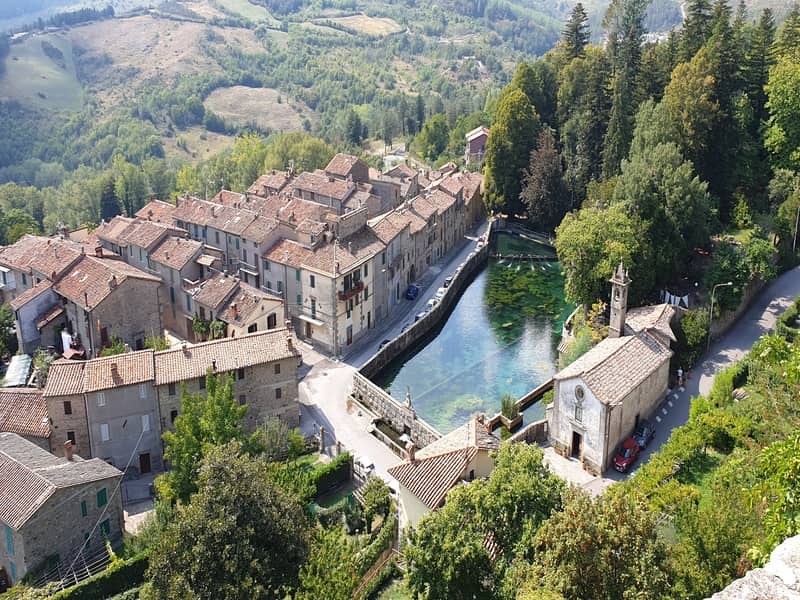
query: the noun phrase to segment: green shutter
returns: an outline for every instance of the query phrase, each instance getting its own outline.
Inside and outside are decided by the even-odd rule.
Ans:
[[[81,515],[82,517],[86,517],[88,513],[87,504],[85,500],[82,500],[80,504],[81,511]]]
[[[100,508],[107,504],[107,492],[106,487],[97,492],[97,507]]]

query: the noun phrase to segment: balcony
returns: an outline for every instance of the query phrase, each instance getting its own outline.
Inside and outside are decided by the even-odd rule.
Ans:
[[[345,302],[358,294],[363,291],[364,287],[363,281],[359,281],[350,288],[343,291],[340,290],[338,293],[338,297],[340,301]]]

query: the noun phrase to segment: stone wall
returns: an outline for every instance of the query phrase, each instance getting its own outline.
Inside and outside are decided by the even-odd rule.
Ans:
[[[373,378],[384,368],[447,319],[452,308],[456,305],[462,294],[487,261],[489,253],[488,245],[483,245],[469,256],[460,272],[456,275],[441,301],[421,319],[413,324],[404,332],[392,340],[368,360],[360,369],[360,373],[367,378]]]
[[[513,442],[523,442],[529,444],[543,444],[547,442],[549,437],[549,431],[547,418],[532,423],[524,427],[509,438]]]
[[[68,438],[68,432],[73,432],[75,439],[73,447],[73,452],[85,459],[92,458],[85,401],[82,393],[77,395],[53,396],[44,396],[47,406],[48,414],[51,421],[51,435],[52,453],[59,457],[64,457],[64,444]],[[71,414],[67,415],[65,411],[65,402],[69,402]]]
[[[400,433],[407,433],[418,447],[424,447],[441,437],[441,433],[424,421],[416,416],[413,407],[397,401],[393,397],[370,381],[363,375],[357,372],[353,375],[353,384],[352,395],[354,399],[378,415],[396,431]]]

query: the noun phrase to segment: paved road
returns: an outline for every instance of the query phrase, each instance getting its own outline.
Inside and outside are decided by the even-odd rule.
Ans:
[[[690,398],[707,393],[711,390],[715,374],[741,359],[761,336],[773,330],[779,317],[790,305],[800,293],[800,267],[796,267],[777,278],[758,295],[744,315],[718,340],[712,344],[709,352],[701,358],[698,364],[689,374],[684,390],[674,390],[657,415],[656,422],[657,435],[654,441],[640,457],[639,464],[643,464],[653,452],[658,451],[662,445],[669,437],[673,429],[686,423],[689,417]],[[612,471],[606,477],[613,480],[619,480],[627,476]]]

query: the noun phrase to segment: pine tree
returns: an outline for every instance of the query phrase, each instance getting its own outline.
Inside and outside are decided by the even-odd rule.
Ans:
[[[421,94],[418,94],[416,100],[416,131],[421,131],[423,125],[425,120],[425,104]]]
[[[100,205],[101,205],[101,217],[105,222],[110,220],[121,213],[120,203],[116,195],[114,177],[109,176],[104,183],[102,189]]]
[[[706,42],[710,36],[711,32],[711,5],[710,0],[691,0],[688,5],[680,45],[680,58],[681,62],[688,62],[694,55]]]
[[[572,11],[563,31],[562,37],[567,61],[583,55],[584,48],[588,43],[590,35],[588,24],[588,17],[582,3],[578,2]]]
[[[553,231],[569,208],[569,196],[563,177],[563,171],[561,158],[556,148],[552,131],[548,128],[544,128],[538,137],[537,146],[531,153],[529,167],[524,171],[523,182],[523,187],[520,198],[527,210],[530,220],[537,229],[548,231]]]
[[[745,90],[755,113],[755,122],[757,126],[767,118],[766,103],[766,94],[763,89],[769,78],[769,69],[775,62],[772,48],[775,38],[775,23],[772,11],[767,7],[762,13],[758,23],[753,32],[752,40],[744,60],[744,82]]]
[[[780,31],[776,45],[776,55],[783,56],[800,53],[800,5],[795,3],[788,15]]]

